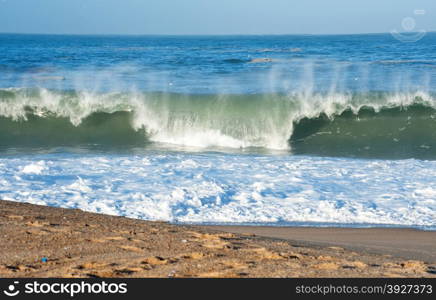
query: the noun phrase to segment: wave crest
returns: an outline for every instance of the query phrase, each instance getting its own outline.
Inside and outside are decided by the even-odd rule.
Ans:
[[[432,148],[431,140],[425,141],[410,138],[418,133],[426,138],[433,138],[432,132],[436,132],[434,122],[436,101],[432,95],[424,92],[404,93],[387,93],[381,92],[359,93],[300,93],[278,94],[228,95],[215,94],[211,95],[155,93],[93,93],[82,91],[62,92],[44,89],[2,89],[0,93],[0,121],[2,125],[0,132],[2,146],[8,146],[25,138],[38,142],[64,143],[69,140],[73,143],[93,143],[112,142],[142,144],[149,142],[156,142],[186,146],[239,148],[256,147],[285,150],[291,149],[294,153],[332,154],[348,152],[339,151],[350,144],[356,144],[354,152],[373,147],[377,140],[394,140],[397,146],[412,143],[413,147]],[[336,145],[335,150],[325,151],[327,145]]]

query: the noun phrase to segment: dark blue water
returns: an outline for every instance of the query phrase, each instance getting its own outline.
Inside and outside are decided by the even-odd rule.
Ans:
[[[402,43],[389,34],[364,35],[316,36],[225,36],[220,37],[196,36],[189,37],[151,36],[73,36],[51,35],[0,35],[0,87],[28,87],[33,86],[60,89],[88,89],[95,90],[132,89],[173,92],[196,93],[243,93],[280,92],[311,87],[321,90],[335,89],[339,91],[356,90],[398,90],[431,89],[436,85],[436,33],[430,33],[416,43]]]

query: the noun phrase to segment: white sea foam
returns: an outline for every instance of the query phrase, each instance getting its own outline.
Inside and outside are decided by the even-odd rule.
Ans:
[[[22,166],[21,173],[26,174],[33,174],[40,175],[43,171],[47,169],[47,168],[44,161],[40,161],[36,163],[31,163],[23,167]]]
[[[109,155],[93,155],[77,156],[69,154],[57,155],[39,155],[36,159],[32,157],[0,158],[0,198],[23,202],[78,208],[91,211],[151,220],[162,220],[174,222],[217,223],[247,223],[251,224],[268,223],[277,225],[303,223],[363,225],[379,224],[423,227],[436,229],[436,192],[433,186],[436,175],[436,161],[404,160],[393,161],[341,159],[311,157],[216,154],[205,155],[192,153],[155,154],[151,153],[137,156]]]

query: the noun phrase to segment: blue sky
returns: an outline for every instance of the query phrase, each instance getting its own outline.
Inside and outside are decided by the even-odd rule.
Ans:
[[[406,17],[413,17],[416,22],[416,30],[436,31],[436,0],[302,0],[298,1],[292,0],[0,0],[0,32],[74,34],[335,34],[388,32],[394,29],[401,30],[401,22]],[[414,10],[425,10],[425,14],[414,15]]]

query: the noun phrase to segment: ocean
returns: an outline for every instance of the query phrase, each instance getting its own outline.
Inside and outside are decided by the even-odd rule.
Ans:
[[[420,41],[406,43],[388,34],[349,35],[225,36],[104,36],[0,34],[0,199],[69,208],[149,220],[161,220],[175,223],[269,225],[273,226],[410,227],[436,231],[436,33],[427,33]]]

